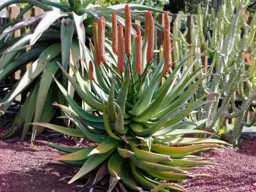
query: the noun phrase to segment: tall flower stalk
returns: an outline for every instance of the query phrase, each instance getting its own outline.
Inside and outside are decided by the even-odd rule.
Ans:
[[[98,29],[99,27],[98,34],[98,44],[99,58],[102,63],[105,63],[106,62],[105,49],[105,24],[106,26],[105,21],[103,17],[101,17],[100,19],[99,17],[98,24]]]
[[[145,31],[144,36],[146,40],[148,38],[149,26],[149,12],[148,10],[145,14]]]
[[[112,47],[113,53],[117,55],[118,53],[118,35],[117,22],[117,18],[115,10],[112,14]]]
[[[169,16],[167,11],[165,11],[164,14],[164,26],[166,30],[167,28],[170,32],[170,21]]]
[[[168,29],[169,28],[165,29],[164,34],[164,43],[163,41],[164,47],[163,45],[164,49],[164,56],[165,62],[164,67],[166,71],[167,74],[170,71],[172,59],[171,47],[170,32]]]
[[[98,65],[100,65],[99,49],[98,46],[99,46],[98,43],[98,24],[99,23],[95,22],[93,24],[93,32],[94,52],[95,63]]]
[[[154,19],[151,12],[146,12],[148,21],[147,20],[148,25],[148,29],[145,30],[148,30],[148,41],[147,58],[147,63],[153,62],[152,61],[154,58],[154,33],[155,29],[154,24]]]
[[[124,72],[124,58],[125,54],[124,49],[124,39],[123,30],[123,26],[124,25],[120,24],[118,26],[118,63],[117,67],[118,71],[120,74]]]
[[[142,40],[141,35],[137,35],[135,38],[136,48],[136,73],[140,76],[142,73]]]
[[[131,11],[129,5],[126,5],[125,8],[125,50],[126,54],[128,57],[131,56],[131,30],[132,26]]]

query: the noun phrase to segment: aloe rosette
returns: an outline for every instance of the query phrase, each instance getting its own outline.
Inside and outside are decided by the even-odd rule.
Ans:
[[[72,98],[58,79],[54,79],[57,85],[68,103],[68,106],[56,103],[54,105],[60,108],[76,128],[67,127],[41,122],[32,124],[36,126],[41,126],[77,138],[83,138],[95,144],[89,147],[72,148],[44,142],[50,146],[69,153],[54,159],[60,162],[81,167],[69,183],[73,182],[88,174],[98,170],[98,175],[109,179],[109,192],[117,188],[127,191],[141,191],[145,190],[160,191],[167,191],[171,190],[184,191],[183,187],[174,182],[182,181],[189,178],[206,175],[187,173],[194,167],[214,165],[214,163],[208,162],[193,153],[214,148],[222,148],[226,143],[222,141],[208,138],[186,137],[186,135],[201,134],[213,134],[209,132],[197,129],[203,122],[195,121],[189,117],[192,113],[196,113],[198,108],[210,102],[207,99],[209,95],[205,95],[195,100],[193,98],[198,86],[205,77],[199,77],[199,71],[191,72],[194,65],[201,57],[200,53],[190,65],[185,66],[189,58],[184,58],[182,62],[178,63],[173,71],[170,67],[171,63],[166,63],[164,57],[158,64],[154,48],[154,30],[148,31],[146,38],[142,36],[139,28],[135,37],[129,37],[124,33],[122,24],[118,22],[118,26],[113,37],[117,37],[118,55],[115,54],[110,41],[99,37],[99,27],[105,19],[101,17],[97,24],[95,24],[94,47],[91,43],[91,51],[85,47],[86,56],[84,61],[90,72],[90,80],[84,80],[76,65],[71,67],[76,77],[71,76],[65,68],[59,65],[64,75],[72,85],[78,97]],[[154,27],[154,20],[151,13],[147,12],[148,25]],[[165,47],[170,46],[169,41],[164,45],[165,57],[169,58],[168,54],[172,54],[169,49]],[[129,6],[125,7],[125,19],[130,20]],[[81,107],[85,104],[92,108],[90,113]],[[125,29],[131,27],[130,21],[126,21]],[[92,184],[96,185],[100,180],[97,176]],[[101,43],[105,44],[104,48],[99,48]],[[100,63],[96,61],[101,54]],[[103,171],[106,165],[108,171]],[[166,35],[166,39],[171,37]],[[153,47],[148,48],[148,44]]]
[[[15,19],[1,28],[0,35],[0,53],[0,74],[1,90],[0,113],[1,116],[7,113],[10,106],[17,102],[15,98],[21,94],[22,98],[18,103],[20,108],[18,113],[10,130],[6,133],[0,136],[1,139],[9,137],[15,133],[20,126],[24,125],[22,137],[22,141],[27,134],[30,127],[29,123],[36,121],[48,122],[55,116],[56,112],[55,108],[50,104],[54,102],[65,103],[63,96],[56,90],[56,86],[53,82],[52,74],[55,74],[56,77],[68,91],[69,95],[74,96],[74,90],[72,86],[61,73],[57,63],[60,63],[63,68],[73,77],[74,75],[70,67],[69,63],[76,67],[80,66],[79,70],[83,73],[85,79],[88,79],[88,70],[80,60],[84,60],[84,49],[87,39],[93,35],[93,22],[104,15],[106,20],[105,24],[107,28],[111,28],[109,13],[114,9],[117,13],[116,17],[119,23],[125,23],[121,13],[124,9],[124,5],[112,6],[106,8],[91,4],[95,1],[86,1],[82,3],[80,0],[70,0],[65,4],[44,0],[40,1],[28,0],[11,0],[0,5],[0,10],[16,3],[27,3],[25,8],[21,12]],[[43,10],[43,14],[22,20],[23,15],[35,7],[39,7]],[[14,76],[15,72],[26,68],[27,64],[30,64],[31,68],[21,74],[21,78],[17,81],[9,83],[9,79]],[[44,129],[34,126],[33,128],[32,141],[35,137],[39,133]],[[131,4],[132,9],[150,9],[152,8],[137,4]],[[17,30],[22,30],[26,31],[19,37],[13,38],[13,33]],[[88,105],[83,108],[88,110]]]

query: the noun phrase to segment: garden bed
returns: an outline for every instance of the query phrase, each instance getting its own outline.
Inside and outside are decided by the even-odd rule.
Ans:
[[[24,142],[23,146],[19,141],[14,142],[12,141],[7,142],[0,141],[0,162],[1,166],[0,171],[0,192],[64,192],[73,192],[77,191],[75,184],[71,185],[67,184],[69,176],[71,176],[75,173],[72,169],[59,165],[55,165],[51,164],[49,157],[52,157],[60,155],[58,151],[49,147],[41,145],[33,148],[28,142]]]
[[[49,147],[40,145],[36,147],[32,148],[28,142],[26,142],[22,145],[14,139],[8,142],[0,141],[0,162],[1,166],[0,173],[0,192],[69,192],[81,190],[76,186],[80,183],[76,183],[71,185],[67,184],[68,177],[73,175],[74,171],[70,168],[51,164],[49,157],[58,156],[59,152]],[[207,168],[202,168],[193,172],[198,173],[207,173],[213,177],[198,179],[191,179],[183,184],[189,192],[242,192],[240,191],[252,192],[256,191],[256,139],[248,139],[243,142],[244,148],[233,150],[229,149],[225,150],[214,150],[203,155],[220,164],[218,166]]]
[[[212,168],[204,168],[195,170],[194,173],[207,173],[212,177],[200,179],[192,179],[186,182],[185,185],[189,192],[251,192],[255,192],[256,190],[256,138],[252,139],[249,138],[243,141],[241,149],[215,150],[204,154],[205,158],[210,158],[219,165]]]

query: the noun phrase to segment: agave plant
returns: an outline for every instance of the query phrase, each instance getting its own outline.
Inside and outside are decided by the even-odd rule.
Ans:
[[[69,182],[69,184],[84,176],[97,170],[100,177],[109,178],[109,191],[113,191],[115,187],[125,185],[124,191],[142,191],[143,189],[155,191],[167,191],[171,190],[184,191],[183,187],[171,182],[183,181],[188,178],[205,175],[191,174],[187,172],[193,167],[213,165],[213,163],[208,162],[193,154],[199,151],[222,147],[227,143],[214,139],[191,137],[185,137],[186,135],[201,134],[212,134],[209,132],[195,129],[204,122],[195,121],[189,117],[194,113],[200,113],[197,109],[212,101],[206,100],[210,95],[205,95],[195,100],[193,98],[198,86],[206,76],[199,77],[202,69],[191,71],[196,62],[202,58],[200,53],[191,64],[186,61],[190,58],[185,57],[182,62],[176,63],[178,67],[172,68],[170,30],[168,13],[164,15],[166,19],[163,48],[163,53],[154,55],[154,40],[155,22],[151,12],[146,12],[145,27],[145,32],[143,37],[139,26],[137,29],[136,36],[132,37],[130,32],[132,24],[130,7],[125,6],[125,34],[123,30],[123,25],[116,20],[116,13],[112,12],[112,46],[104,41],[105,27],[105,21],[102,17],[94,25],[94,44],[91,49],[93,53],[86,49],[85,65],[89,72],[89,81],[84,79],[76,66],[71,65],[75,77],[72,77],[60,64],[59,66],[65,76],[72,85],[79,98],[72,98],[58,79],[54,80],[68,103],[68,106],[56,103],[54,105],[60,108],[76,128],[62,126],[40,122],[32,124],[36,126],[41,126],[70,136],[87,140],[95,144],[91,147],[71,148],[50,143],[47,145],[69,153],[54,159],[63,163],[82,167],[76,174]],[[86,111],[81,107],[85,104],[91,107],[91,112]],[[94,179],[93,186],[100,180],[98,176]],[[89,82],[91,91],[87,88]],[[107,163],[107,172],[104,168]],[[160,63],[156,62],[160,59]]]
[[[73,95],[72,86],[60,72],[57,62],[61,63],[62,67],[72,76],[74,75],[68,64],[70,62],[74,66],[79,65],[80,61],[84,58],[83,50],[86,43],[86,37],[92,36],[92,23],[101,16],[106,16],[106,19],[111,20],[108,15],[113,9],[117,11],[117,20],[123,24],[122,11],[125,5],[121,5],[105,8],[90,4],[94,1],[85,1],[83,4],[76,0],[71,0],[66,4],[44,0],[38,1],[25,0],[21,1],[12,0],[0,5],[0,10],[14,3],[29,3],[19,15],[16,19],[5,25],[0,33],[0,39],[1,45],[0,52],[3,53],[0,57],[0,79],[1,85],[5,91],[0,104],[1,115],[8,113],[8,110],[17,96],[22,94],[19,112],[10,130],[5,134],[0,137],[3,139],[9,137],[16,132],[16,130],[24,124],[22,139],[24,139],[30,127],[29,123],[33,121],[41,121],[48,122],[52,119],[56,112],[55,108],[50,104],[56,101],[63,104],[66,102],[63,97],[56,89],[56,85],[52,84],[53,79],[52,74],[56,75],[71,96]],[[8,79],[13,76],[15,72],[26,67],[28,63],[32,66],[24,73],[16,84],[8,87]],[[43,14],[24,20],[19,19],[34,6],[38,7],[44,10]],[[26,28],[26,32],[19,37],[12,39],[13,33],[17,30],[23,29]],[[145,6],[134,4],[130,6],[135,9],[151,9]],[[35,137],[36,129],[39,134],[43,129],[37,129],[37,127],[33,127],[33,138]],[[87,71],[82,71],[86,78]],[[111,26],[107,21],[107,28]],[[85,27],[87,32],[85,35]],[[133,29],[130,33],[134,33]]]

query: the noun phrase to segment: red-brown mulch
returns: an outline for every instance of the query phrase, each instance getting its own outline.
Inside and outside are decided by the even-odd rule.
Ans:
[[[48,157],[58,156],[60,154],[58,151],[46,146],[40,145],[35,149],[30,146],[29,142],[25,142],[22,146],[19,142],[8,142],[0,141],[0,192],[74,192],[80,190],[73,184],[69,185],[67,184],[68,180],[61,180],[65,177],[74,175],[74,169],[50,164],[50,160]],[[194,173],[207,173],[213,177],[189,180],[182,185],[186,187],[188,192],[256,192],[256,138],[253,140],[247,140],[243,143],[244,147],[243,149],[214,150],[203,155],[208,158],[212,158],[214,162],[220,163],[218,166],[207,168],[201,168],[194,171]]]
[[[19,142],[5,142],[0,140],[0,192],[73,192],[77,191],[75,184],[67,185],[68,180],[64,178],[66,177],[74,175],[74,170],[60,165],[54,165],[50,163],[51,161],[48,157],[55,157],[61,154],[58,151],[49,147],[42,145],[37,146],[33,148],[28,142],[24,142],[24,145]]]
[[[202,179],[195,178],[188,181],[184,184],[189,192],[256,192],[256,138],[253,140],[246,140],[242,143],[244,148],[238,149],[218,150],[214,150],[203,155],[208,158],[213,158],[213,161],[220,164],[212,168],[203,168],[195,170],[194,173],[207,173],[212,177],[206,178],[200,178]]]

